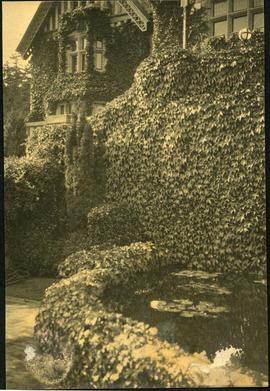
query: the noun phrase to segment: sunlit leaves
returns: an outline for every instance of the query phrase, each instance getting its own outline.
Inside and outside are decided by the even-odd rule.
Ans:
[[[255,38],[244,51],[235,41],[233,51],[223,49],[218,51],[211,49],[207,54],[184,52],[176,50],[152,55],[141,64],[135,76],[135,82],[130,91],[111,104],[92,125],[97,134],[102,132],[106,144],[107,190],[110,199],[115,202],[124,201],[137,211],[145,231],[151,239],[169,248],[179,260],[195,267],[204,266],[224,270],[228,268],[241,269],[241,261],[236,264],[232,258],[243,259],[243,265],[256,254],[263,269],[265,260],[263,250],[265,233],[264,182],[264,153],[263,100],[258,98],[263,92],[263,60],[260,37]]]

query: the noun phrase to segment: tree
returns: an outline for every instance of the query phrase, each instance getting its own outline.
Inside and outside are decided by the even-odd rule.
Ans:
[[[23,69],[19,64],[19,56],[14,56],[10,58],[13,62],[11,66],[8,62],[4,65],[3,72],[3,99],[4,121],[4,152],[5,156],[12,156],[10,155],[20,156],[24,154],[24,142],[26,137],[25,118],[29,111],[30,101],[30,77],[27,68]]]

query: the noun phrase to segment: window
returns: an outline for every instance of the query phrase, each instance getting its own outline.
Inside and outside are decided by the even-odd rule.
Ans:
[[[71,56],[71,72],[74,73],[78,71],[77,66],[78,65],[77,56],[76,54],[75,54]]]
[[[228,2],[226,1],[222,1],[218,2],[215,2],[213,8],[213,12],[214,16],[216,16],[225,15],[227,12]]]
[[[212,34],[215,36],[219,36],[223,35],[227,38],[234,33],[238,33],[241,29],[246,28],[251,30],[258,29],[262,31],[264,30],[263,18],[264,20],[263,8],[264,0],[208,0],[209,4],[212,4],[212,16],[210,19],[212,27]]]
[[[96,44],[96,48],[99,49],[103,49],[103,42],[101,41],[97,41]]]
[[[103,66],[102,59],[102,53],[96,53],[96,69],[98,70],[102,70]]]
[[[75,113],[76,111],[76,103],[74,102],[61,102],[57,104],[56,110],[55,114],[58,115],[64,115],[71,114],[73,110]]]
[[[105,61],[106,63],[105,56],[105,46],[103,41],[99,40],[97,40],[94,45],[94,60],[95,70],[100,72],[104,72],[105,70]]]
[[[215,22],[214,25],[214,36],[220,36],[224,35],[226,38],[227,32],[227,21],[221,21],[219,22]]]
[[[237,11],[247,9],[248,4],[247,3],[248,0],[233,0],[233,11]]]
[[[86,69],[86,55],[87,54],[83,53],[81,55],[81,70],[83,73]]]
[[[87,64],[86,63],[86,46],[87,42],[85,37],[80,34],[75,34],[70,37],[69,42],[67,46],[67,72],[72,73],[81,72],[85,72]]]
[[[253,28],[254,30],[258,30],[263,31],[264,29],[264,14],[262,13],[258,13],[253,15]]]
[[[256,7],[263,7],[264,5],[264,0],[253,0],[253,6]]]
[[[241,29],[246,28],[248,27],[247,16],[243,16],[241,17],[233,18],[233,32],[239,32]]]

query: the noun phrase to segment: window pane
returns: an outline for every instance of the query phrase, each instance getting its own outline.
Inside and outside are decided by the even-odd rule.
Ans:
[[[86,38],[82,38],[82,49],[85,49],[86,47],[86,42],[87,44]]]
[[[71,69],[72,73],[78,72],[77,71],[77,55],[73,55],[71,58]]]
[[[264,0],[254,0],[253,6],[255,7],[264,6]]]
[[[243,17],[234,18],[233,21],[233,32],[239,32],[241,29],[246,28],[248,27],[247,16],[243,16]]]
[[[100,53],[96,53],[96,69],[101,70],[102,70],[102,54]]]
[[[213,10],[214,16],[225,15],[227,14],[227,1],[228,0],[214,3],[214,7]]]
[[[219,36],[223,35],[226,36],[227,34],[227,20],[223,21],[214,23],[214,36]]]
[[[52,16],[52,30],[55,30],[56,25],[55,20],[55,14],[53,11]]]
[[[233,11],[244,10],[242,9],[247,9],[247,0],[234,0],[233,3]]]
[[[98,49],[102,49],[103,47],[103,42],[101,41],[96,41],[96,48]]]
[[[62,105],[60,107],[60,114],[65,114],[65,107],[66,106]]]
[[[83,54],[81,54],[81,71],[85,71],[86,67],[86,56],[83,52]]]
[[[263,30],[264,28],[264,14],[262,13],[258,13],[253,15],[253,28],[254,30],[257,29]]]

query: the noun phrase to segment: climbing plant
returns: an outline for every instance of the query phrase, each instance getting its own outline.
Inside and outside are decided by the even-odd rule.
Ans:
[[[58,54],[54,53],[54,64],[52,73],[52,66],[45,66],[47,77],[52,82],[44,84],[51,86],[46,91],[38,95],[40,100],[44,99],[45,107],[54,110],[58,102],[75,100],[84,98],[87,104],[88,112],[91,107],[91,103],[95,100],[105,101],[109,101],[126,90],[131,84],[135,70],[140,63],[149,53],[149,33],[142,33],[135,25],[128,21],[121,26],[112,27],[110,24],[110,17],[106,12],[90,7],[80,7],[70,12],[66,12],[63,16],[60,23],[58,32],[54,37],[54,42],[58,46],[57,50]],[[86,72],[72,74],[66,72],[66,50],[69,39],[69,34],[75,31],[80,31],[86,33],[88,43],[86,47],[86,61],[87,67]],[[94,42],[97,40],[105,40],[106,50],[105,56],[107,60],[106,72],[102,73],[95,71],[94,66]],[[42,62],[44,54],[40,52],[36,54],[39,58],[36,62]],[[38,83],[40,79],[37,72],[34,76],[34,86]],[[55,69],[58,68],[58,73],[55,78]]]
[[[32,79],[31,78],[30,105],[30,112],[27,118],[27,121],[39,121],[44,119],[46,108],[44,105],[44,97],[49,88],[57,76],[58,64],[58,59],[57,55],[58,51],[58,44],[54,35],[51,33],[39,33],[39,34],[34,43],[32,49],[32,55],[30,61],[30,68]]]
[[[95,132],[103,134],[106,146],[107,186],[107,196],[110,201],[120,202],[124,200],[138,212],[149,239],[163,246],[182,263],[197,268],[204,267],[226,271],[231,270],[265,270],[265,194],[264,171],[264,76],[263,35],[255,32],[248,44],[232,38],[230,42],[223,42],[220,49],[213,49],[221,40],[210,40],[208,47],[199,53],[173,49],[155,54],[144,61],[135,75],[135,82],[131,90],[111,104],[92,124]]]

